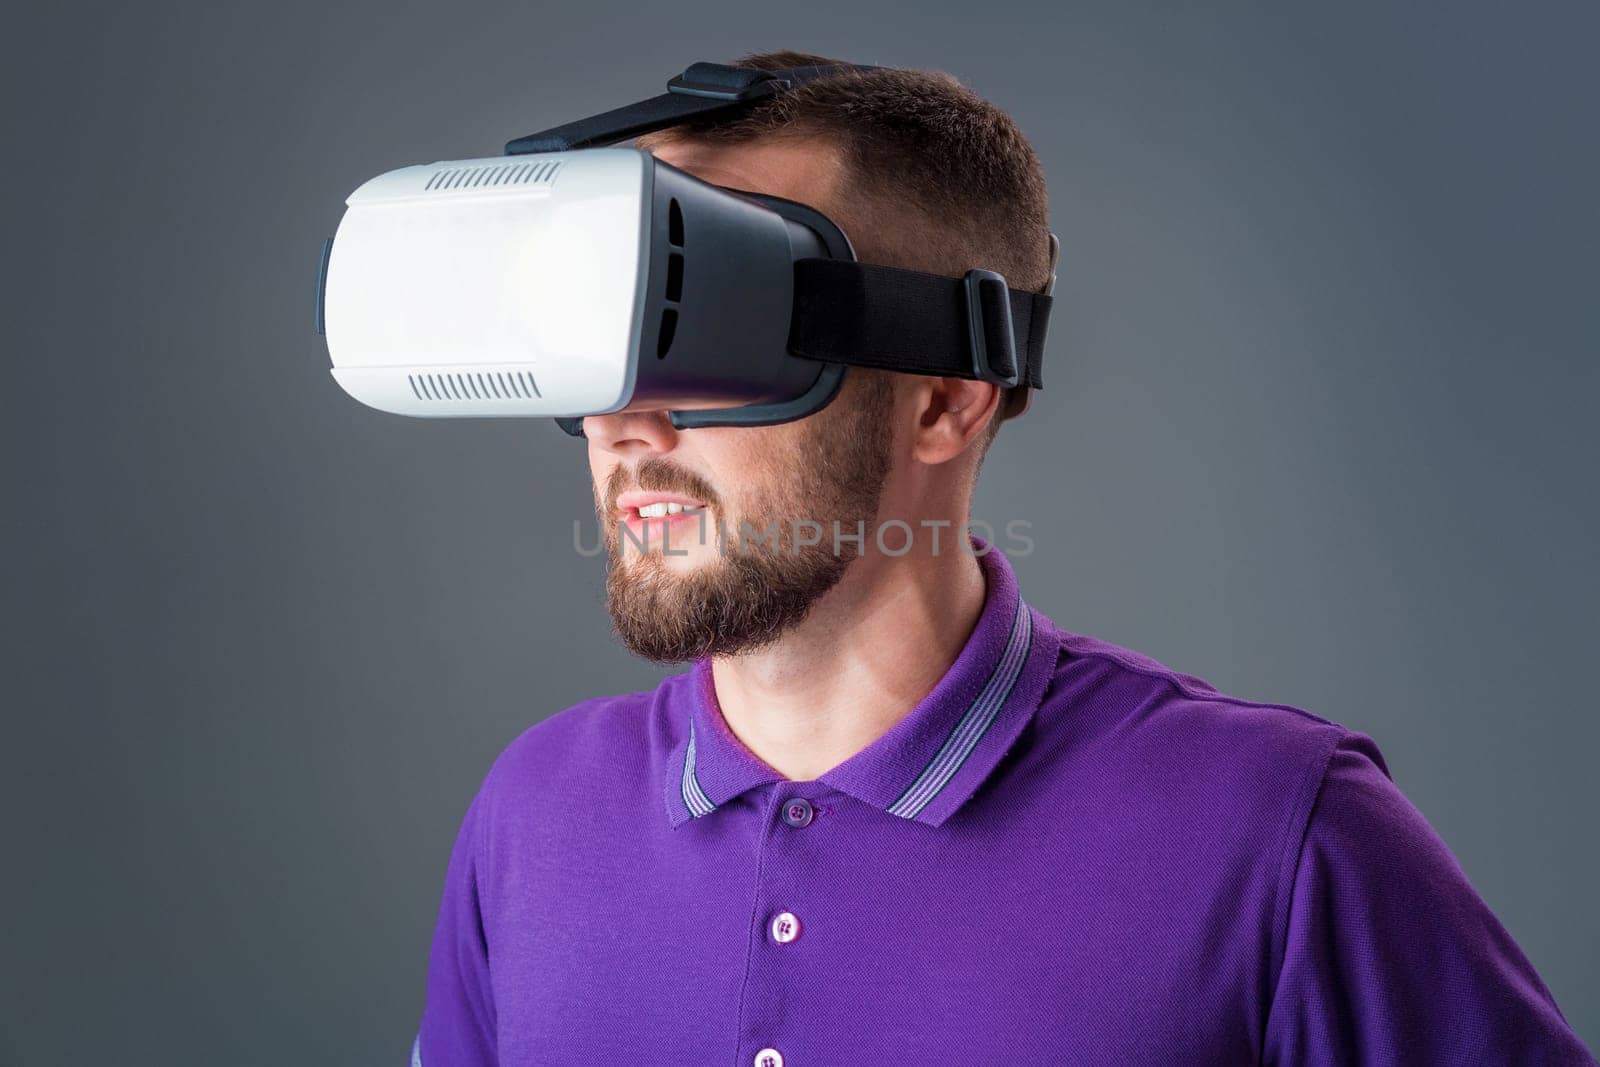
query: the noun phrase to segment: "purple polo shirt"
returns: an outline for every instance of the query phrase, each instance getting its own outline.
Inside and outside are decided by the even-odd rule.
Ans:
[[[725,725],[705,661],[645,692],[588,700],[530,727],[497,758],[467,810],[448,867],[412,1062],[431,1066],[640,1064],[796,1067],[904,1064],[1593,1063],[1529,963],[1469,884],[1447,847],[1392,783],[1372,740],[1296,708],[1239,699],[1127,649],[1063,630],[1021,600],[1010,564],[993,548],[984,557],[986,608],[957,660],[931,693],[877,741],[813,781],[788,781],[749,751]]]

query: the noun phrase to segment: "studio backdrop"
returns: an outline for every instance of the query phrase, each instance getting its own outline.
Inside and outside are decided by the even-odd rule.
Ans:
[[[509,138],[651,94],[687,63],[784,48],[950,72],[1014,115],[1043,158],[1062,255],[1041,391],[1029,416],[1003,428],[985,465],[974,513],[997,528],[1024,523],[1009,555],[1030,600],[1064,627],[1136,648],[1238,695],[1300,706],[1376,738],[1399,785],[1435,826],[1591,1047],[1600,1047],[1600,935],[1593,677],[1600,578],[1597,273],[1599,168],[1594,5],[819,3],[768,8],[705,0],[648,9],[615,3],[416,5],[289,3],[10,6],[0,38],[5,164],[2,587],[0,1064],[396,1064],[404,1061],[422,1006],[427,951],[447,857],[464,809],[497,752],[527,727],[587,696],[651,687],[661,675],[612,640],[604,605],[584,444],[543,419],[417,420],[361,406],[335,383],[312,317],[318,256],[352,189],[374,174],[411,164],[497,154]]]

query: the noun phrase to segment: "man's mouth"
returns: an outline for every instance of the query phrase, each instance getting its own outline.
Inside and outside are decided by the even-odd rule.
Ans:
[[[707,507],[704,502],[683,495],[653,491],[632,490],[619,495],[616,502],[616,519],[628,527],[635,539],[642,541],[648,538],[657,543],[664,538],[676,538],[678,544],[686,547],[693,542],[693,535],[688,532],[698,526]]]

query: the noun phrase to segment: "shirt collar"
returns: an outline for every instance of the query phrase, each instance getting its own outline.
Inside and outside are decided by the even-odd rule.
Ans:
[[[953,665],[924,699],[880,738],[818,778],[819,782],[899,817],[938,827],[967,800],[993,769],[1038,708],[1059,650],[1048,620],[1021,599],[1013,570],[1003,554],[979,538],[972,539],[986,579],[986,599],[979,620]],[[750,789],[786,779],[754,754],[731,732],[717,702],[709,659],[700,659],[678,679],[671,711],[688,722],[666,762],[666,806],[672,827],[713,813],[724,803]]]

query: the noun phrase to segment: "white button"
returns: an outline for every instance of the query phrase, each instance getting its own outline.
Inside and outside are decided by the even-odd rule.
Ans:
[[[796,939],[800,934],[800,922],[794,914],[789,912],[781,912],[773,918],[770,925],[770,932],[773,939],[779,943],[787,943]]]
[[[754,1061],[754,1067],[783,1067],[784,1058],[778,1050],[769,1047],[761,1050],[756,1054]]]

